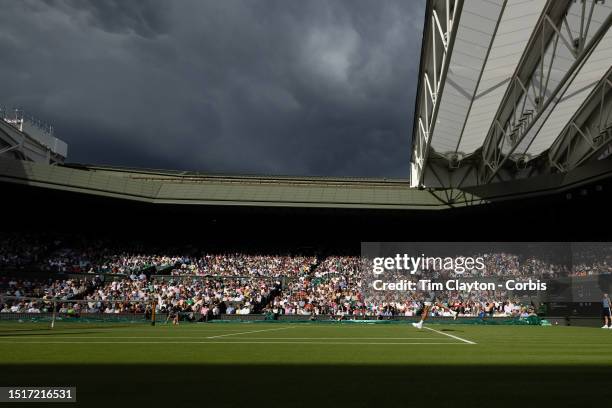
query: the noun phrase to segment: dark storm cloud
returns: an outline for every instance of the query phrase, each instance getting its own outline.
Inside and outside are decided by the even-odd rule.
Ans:
[[[133,32],[144,37],[150,38],[165,32],[167,27],[165,15],[170,6],[168,1],[157,0],[44,0],[50,7],[63,9],[67,13],[80,12],[84,14],[88,22],[95,27],[110,32],[125,34]]]
[[[407,176],[413,108],[418,69],[424,3],[419,1],[259,0],[176,1],[72,0],[23,1],[1,0],[0,52],[4,61],[0,66],[1,104],[22,107],[55,125],[58,136],[68,141],[70,161],[225,172],[274,173],[310,175],[379,176]]]

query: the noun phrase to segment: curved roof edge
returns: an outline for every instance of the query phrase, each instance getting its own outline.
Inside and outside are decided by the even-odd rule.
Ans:
[[[377,179],[359,179],[240,176],[215,176],[104,167],[88,166],[73,167],[41,164],[3,158],[0,161],[0,182],[14,183],[51,189],[146,202],[153,204],[176,204],[199,205],[317,208],[412,210],[436,210],[479,205],[498,201],[524,198],[557,193],[602,179],[612,178],[612,160],[602,160],[568,173],[543,176],[470,188],[426,190],[410,188],[405,181]]]

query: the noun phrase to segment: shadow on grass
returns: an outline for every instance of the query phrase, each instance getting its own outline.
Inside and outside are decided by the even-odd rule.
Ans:
[[[421,405],[441,407],[519,407],[534,406],[577,407],[594,406],[597,402],[611,399],[609,366],[490,366],[450,365],[446,366],[386,365],[204,365],[146,364],[138,365],[0,365],[0,386],[64,385],[77,386],[77,398],[79,405],[89,407],[106,406],[174,406],[179,402],[184,406],[235,407],[366,407],[417,406]]]
[[[97,331],[69,331],[59,332],[54,330],[48,329],[38,329],[31,331],[27,330],[23,330],[7,331],[0,332],[0,337],[17,337],[24,336],[22,337],[39,336],[53,336],[71,335],[79,334],[77,335],[86,334],[97,334],[101,332]]]
[[[18,328],[4,328],[0,325],[0,334],[1,334],[7,331],[15,332],[19,332],[30,333],[40,331],[48,331],[53,330],[49,327],[31,328],[22,328],[24,329]]]

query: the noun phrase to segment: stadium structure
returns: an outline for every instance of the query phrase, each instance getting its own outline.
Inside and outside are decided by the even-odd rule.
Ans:
[[[193,205],[390,210],[440,210],[560,193],[585,192],[583,186],[593,186],[589,191],[600,191],[611,174],[612,106],[612,5],[605,1],[535,0],[436,0],[427,2],[414,122],[410,179],[402,180],[220,175],[83,165],[63,165],[67,155],[67,144],[53,136],[52,131],[23,116],[20,112],[4,111],[0,123],[0,178],[3,182],[156,204],[188,204]],[[9,155],[22,161],[6,160]]]
[[[15,159],[48,164],[59,164],[63,163],[67,156],[67,144],[54,136],[54,131],[53,127],[31,116],[24,115],[23,111],[19,109],[8,110],[3,107],[0,111],[0,155],[13,157]]]
[[[48,261],[65,250],[50,251],[56,236],[72,236],[76,256],[116,249],[118,258],[144,242],[146,251],[162,248],[169,257],[174,249],[220,250],[220,254],[309,254],[318,261],[306,267],[308,279],[326,256],[357,256],[362,242],[557,241],[591,247],[586,241],[612,241],[609,205],[612,195],[612,3],[599,0],[427,0],[412,140],[406,154],[411,177],[403,179],[314,177],[220,174],[69,163],[67,145],[55,136],[52,128],[24,115],[20,110],[2,110],[0,117],[0,173],[4,242],[41,256],[39,271],[27,267],[0,271],[1,277],[49,278]],[[177,400],[221,406],[400,406],[409,403],[479,407],[514,406],[520,401],[532,406],[594,406],[597,394],[609,400],[610,330],[593,329],[600,324],[600,288],[612,288],[612,273],[560,276],[548,295],[536,301],[548,304],[547,316],[554,325],[587,327],[520,327],[517,319],[440,317],[435,327],[420,331],[407,324],[391,324],[418,318],[408,315],[366,325],[362,320],[339,323],[332,319],[313,323],[307,315],[273,319],[259,308],[251,315],[219,314],[219,324],[169,325],[170,316],[146,315],[159,305],[157,296],[136,301],[143,308],[123,316],[99,313],[79,325],[62,302],[87,305],[88,299],[43,298],[44,312],[6,312],[0,338],[2,385],[77,385],[79,400],[90,406],[175,404]],[[226,279],[252,287],[281,277],[273,276],[170,275],[146,264],[149,282],[186,279],[180,286]],[[65,269],[49,283],[86,278],[93,285],[80,295],[123,281],[140,282],[127,274]],[[51,330],[45,318],[48,313],[59,324]],[[104,298],[109,307],[126,299]],[[266,296],[258,306],[267,306],[271,298]]]
[[[428,1],[421,56],[418,92],[414,120],[411,183],[413,187],[432,187],[457,188],[555,174],[568,174],[576,169],[604,159],[610,155],[612,94],[612,30],[612,4],[603,1],[487,0],[453,1]]]

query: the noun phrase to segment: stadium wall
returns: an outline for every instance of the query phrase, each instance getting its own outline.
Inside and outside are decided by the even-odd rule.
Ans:
[[[194,322],[213,324],[234,323],[238,322],[247,323],[286,323],[321,324],[347,324],[358,323],[381,324],[406,324],[417,321],[419,317],[398,316],[380,319],[376,316],[351,317],[340,320],[335,316],[329,315],[319,315],[314,318],[307,315],[281,315],[271,320],[270,315],[260,314],[238,315],[221,315],[213,319],[207,319],[199,314],[194,314]],[[126,313],[116,314],[94,313],[84,314],[78,316],[58,315],[54,319],[67,323],[96,323],[146,324],[151,322],[144,314]],[[448,317],[431,317],[428,321],[434,324],[500,325],[529,325],[534,323],[524,319],[516,319],[505,317],[488,317],[484,318],[462,317],[455,319]],[[602,318],[593,316],[543,315],[539,316],[551,325],[589,327],[600,327]],[[41,322],[51,322],[54,318],[53,313],[1,313],[0,321]],[[155,319],[157,323],[165,323],[168,314],[158,313]],[[192,323],[183,321],[183,324],[194,324]]]
[[[438,211],[267,207],[162,205],[48,189],[11,183],[0,183],[3,199],[3,227],[5,231],[56,231],[114,235],[127,239],[136,236],[146,236],[150,239],[214,241],[220,245],[227,243],[243,244],[247,247],[272,245],[275,249],[303,245],[351,248],[358,253],[360,241],[594,241],[612,241],[612,220],[607,216],[612,198],[612,180],[606,179],[560,193],[532,198]]]

